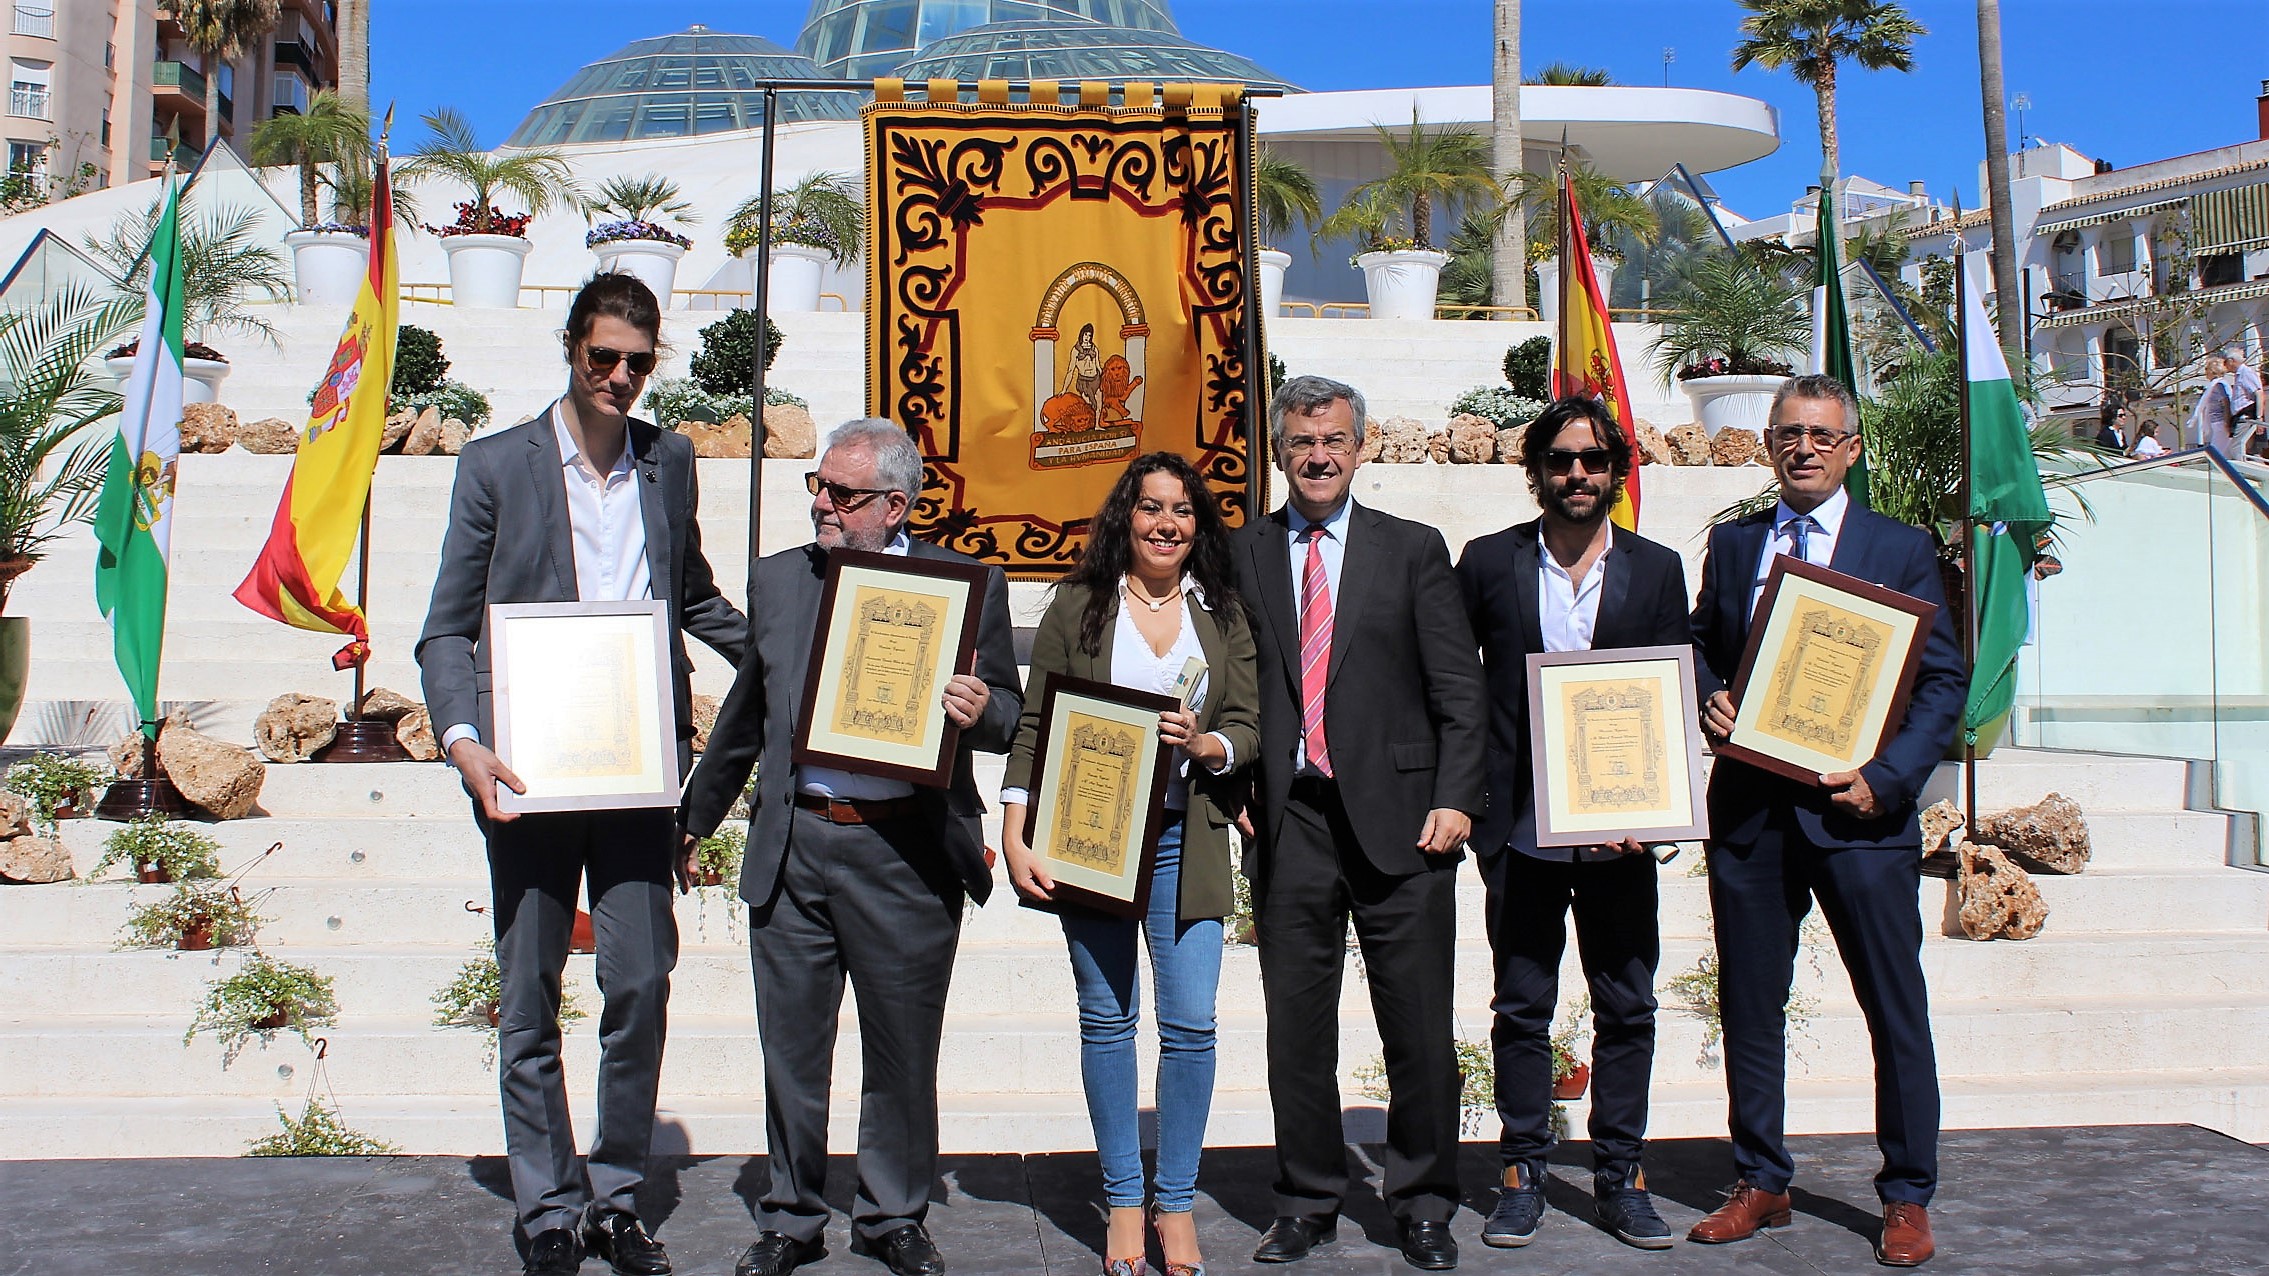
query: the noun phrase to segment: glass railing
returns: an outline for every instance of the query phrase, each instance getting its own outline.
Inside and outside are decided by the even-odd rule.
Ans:
[[[2206,792],[2193,783],[2192,803],[2238,813],[2232,860],[2269,867],[2260,830],[2269,806],[2269,497],[2269,468],[2196,448],[2152,461],[2059,476],[2050,485],[2051,502],[2060,515],[2058,555],[2064,570],[2037,585],[2033,636],[2019,658],[2019,698],[2010,722],[2012,742],[2048,748],[2174,757],[2205,763]]]
[[[205,77],[195,68],[179,61],[159,61],[154,64],[152,70],[152,83],[155,88],[176,88],[186,95],[201,101],[206,91]]]

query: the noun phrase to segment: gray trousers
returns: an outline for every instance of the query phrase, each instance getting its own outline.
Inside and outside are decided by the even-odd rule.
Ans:
[[[479,820],[487,839],[502,990],[498,1044],[500,1083],[510,1175],[520,1226],[527,1235],[577,1225],[587,1209],[636,1214],[635,1193],[647,1172],[664,1044],[669,983],[680,945],[672,905],[673,813],[661,809],[529,814],[501,825]],[[577,1155],[561,1064],[560,999],[579,886],[586,877],[597,949],[596,968],[601,998],[597,1117],[586,1168]]]
[[[829,1214],[824,1193],[833,1055],[846,976],[855,990],[863,1055],[854,1228],[869,1239],[925,1217],[929,1203],[938,1145],[937,1072],[945,1005],[960,931],[963,891],[931,829],[915,821],[842,827],[799,808],[776,894],[751,912],[750,940],[757,1016],[764,1060],[769,1180],[760,1197],[761,1226],[807,1242],[821,1236]]]

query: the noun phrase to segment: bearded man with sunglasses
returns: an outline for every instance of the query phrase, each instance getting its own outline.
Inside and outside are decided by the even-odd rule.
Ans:
[[[692,723],[686,632],[735,662],[746,644],[747,619],[721,595],[700,546],[693,448],[685,438],[628,416],[655,364],[662,314],[653,292],[633,275],[596,275],[574,298],[562,338],[570,375],[566,393],[539,417],[469,443],[459,459],[441,561],[417,655],[426,699],[448,761],[459,771],[487,844],[501,991],[498,1055],[510,1174],[528,1273],[575,1273],[587,1247],[623,1274],[658,1276],[671,1270],[664,1248],[647,1234],[635,1212],[651,1149],[668,995],[679,944],[670,895],[677,839],[669,808],[514,814],[499,806],[497,788],[526,789],[492,749],[489,604],[666,599],[681,773],[690,767]],[[597,1117],[587,1162],[577,1156],[560,1062],[559,1002],[580,884],[587,877],[602,997]]]
[[[1666,1249],[1672,1235],[1651,1204],[1642,1169],[1657,1006],[1652,990],[1660,955],[1656,861],[1647,846],[1627,837],[1588,847],[1538,847],[1525,658],[1532,653],[1675,645],[1689,642],[1685,575],[1678,553],[1610,522],[1633,463],[1630,441],[1604,404],[1584,396],[1555,401],[1526,429],[1521,456],[1541,517],[1469,542],[1455,569],[1482,659],[1492,702],[1484,804],[1471,838],[1487,893],[1487,927],[1494,963],[1492,1042],[1502,1170],[1499,1200],[1481,1235],[1492,1248],[1530,1244],[1545,1213],[1546,1160],[1555,1140],[1551,1119],[1554,1060],[1550,1039],[1570,908],[1590,995],[1594,1030],[1589,1128],[1594,1165],[1594,1207],[1601,1225],[1629,1245]]]

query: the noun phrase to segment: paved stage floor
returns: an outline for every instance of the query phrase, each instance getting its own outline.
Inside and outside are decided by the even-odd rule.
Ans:
[[[235,1276],[240,1273],[399,1276],[518,1272],[502,1161],[429,1158],[0,1162],[0,1272],[34,1276]],[[2269,1151],[2192,1126],[1952,1131],[1942,1141],[1943,1183],[1932,1212],[1940,1249],[1928,1272],[2053,1274],[2269,1272]],[[1869,1137],[1798,1138],[1795,1225],[1734,1246],[1631,1251],[1591,1224],[1588,1146],[1569,1144],[1553,1159],[1552,1211],[1534,1244],[1518,1251],[1487,1250],[1477,1239],[1497,1170],[1493,1144],[1468,1144],[1463,1175],[1470,1194],[1455,1223],[1464,1271],[1540,1273],[1849,1273],[1873,1270],[1875,1150]],[[1099,1270],[1098,1168],[1092,1154],[955,1156],[944,1159],[929,1222],[953,1272],[966,1276],[1086,1276]],[[1366,1149],[1355,1150],[1369,1176],[1349,1202],[1338,1244],[1291,1268],[1260,1268],[1248,1256],[1270,1213],[1268,1149],[1226,1148],[1207,1151],[1198,1206],[1209,1272],[1334,1276],[1404,1273]],[[685,1276],[726,1274],[755,1231],[749,1215],[761,1183],[761,1156],[675,1158],[652,1184],[643,1210]],[[1732,1173],[1722,1139],[1654,1143],[1647,1170],[1663,1216],[1680,1233],[1717,1202]],[[816,1276],[869,1276],[885,1269],[847,1251],[847,1227],[837,1218]],[[840,1210],[852,1194],[851,1163],[837,1157],[829,1192]]]

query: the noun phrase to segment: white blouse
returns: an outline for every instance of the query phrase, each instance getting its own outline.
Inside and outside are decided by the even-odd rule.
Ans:
[[[1111,651],[1112,680],[1116,685],[1171,696],[1176,680],[1190,659],[1203,659],[1202,649],[1189,614],[1190,594],[1195,584],[1185,579],[1182,595],[1176,603],[1182,621],[1174,643],[1163,657],[1155,652],[1135,624],[1132,601],[1126,599],[1122,583],[1122,604],[1118,609]],[[1186,810],[1188,802],[1188,757],[1185,749],[1176,748],[1163,803],[1169,810]]]

